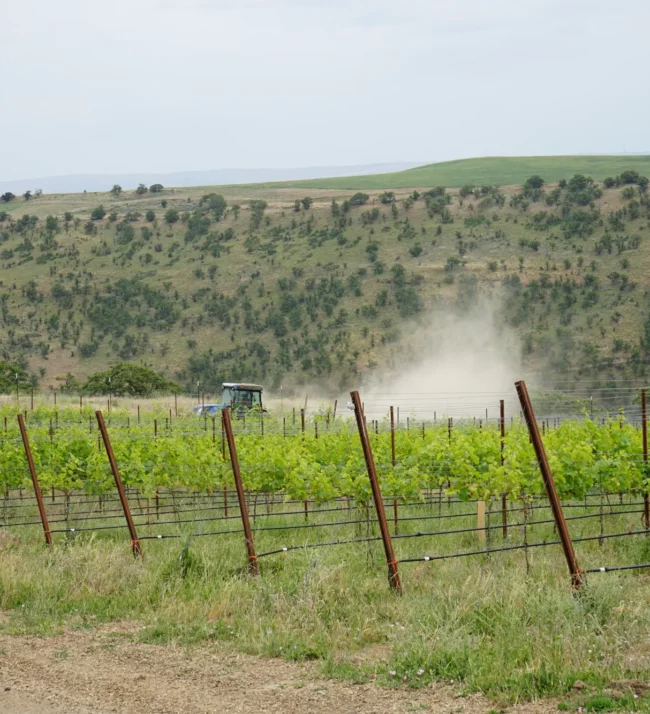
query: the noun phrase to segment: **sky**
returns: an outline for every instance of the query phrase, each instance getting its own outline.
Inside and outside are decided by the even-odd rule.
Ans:
[[[3,68],[0,104],[0,180],[65,174],[342,165],[408,161],[429,162],[477,156],[650,152],[648,70],[650,66],[650,2],[643,0],[491,0],[112,0],[109,4],[86,0],[0,0],[0,64]]]

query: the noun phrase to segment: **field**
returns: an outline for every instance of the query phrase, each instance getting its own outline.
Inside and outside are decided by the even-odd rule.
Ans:
[[[645,157],[560,158],[539,160],[512,159],[479,173],[482,160],[468,161],[467,180],[475,188],[431,188],[434,181],[458,185],[451,175],[418,177],[419,189],[374,190],[360,197],[343,188],[234,187],[182,189],[165,188],[161,193],[75,194],[14,200],[0,207],[1,359],[25,369],[39,389],[77,389],[88,376],[124,360],[150,366],[191,393],[199,381],[207,391],[216,392],[221,381],[256,380],[275,393],[330,396],[380,378],[394,381],[429,360],[471,361],[473,374],[486,352],[513,377],[527,370],[543,380],[590,384],[594,389],[645,377],[650,353],[648,202],[643,176]],[[521,176],[539,170],[548,183],[535,188],[483,182],[513,180],[498,165],[520,167]],[[612,184],[571,175],[581,169],[620,178]],[[561,175],[568,183],[551,183]]]
[[[647,474],[640,390],[650,363],[649,209],[645,157],[489,159],[423,169],[405,180],[423,183],[357,195],[344,185],[231,187],[54,196],[9,200],[0,212],[1,350],[0,450],[0,674],[20,660],[24,681],[13,681],[0,706],[29,710],[25,682],[42,694],[41,680],[60,678],[77,692],[96,667],[117,705],[105,699],[66,698],[69,711],[165,711],[163,685],[119,685],[120,659],[142,661],[160,684],[165,665],[174,669],[169,701],[181,701],[188,680],[206,682],[205,656],[226,670],[245,654],[247,672],[259,666],[266,689],[251,684],[253,702],[267,701],[276,674],[296,688],[304,675],[311,700],[281,695],[284,708],[318,712],[322,677],[333,702],[354,701],[353,711],[494,711],[518,705],[594,711],[648,711],[649,659]],[[573,590],[558,531],[511,381],[526,369],[554,390],[534,389],[537,418],[585,586]],[[223,380],[262,382],[269,412],[235,415],[233,438],[241,471],[240,494],[222,421],[190,416],[193,403],[214,400]],[[185,394],[130,401],[110,385],[89,391],[83,380],[120,361],[147,365],[179,385]],[[374,494],[346,392],[360,385],[380,492]],[[131,533],[96,415],[102,409],[132,521]],[[16,414],[24,419],[48,522],[41,519]],[[187,711],[215,709],[211,692]],[[92,664],[82,668],[78,646]],[[223,688],[240,686],[224,674]],[[500,399],[506,412],[501,437]]]
[[[521,185],[532,175],[540,175],[553,183],[575,174],[584,174],[601,181],[608,176],[615,176],[628,169],[633,169],[644,175],[650,174],[650,156],[595,156],[504,157],[487,157],[435,163],[398,172],[365,176],[319,179],[261,184],[248,184],[249,188],[263,187],[270,188],[360,190],[404,189],[431,186],[444,186],[458,188],[466,184],[481,185]]]
[[[415,415],[368,420],[368,430],[403,586],[403,597],[391,593],[358,433],[353,422],[326,408],[303,415],[293,410],[234,419],[234,435],[260,571],[258,578],[249,574],[229,455],[218,421],[187,416],[168,402],[151,411],[113,407],[105,419],[136,527],[143,558],[134,558],[106,455],[90,405],[25,408],[26,423],[55,546],[46,549],[11,403],[2,408],[7,421],[0,440],[4,497],[0,504],[3,527],[0,578],[1,636],[53,635],[50,657],[77,660],[78,645],[100,652],[110,640],[73,633],[117,631],[123,656],[155,654],[164,643],[190,647],[190,671],[196,671],[196,648],[222,660],[239,652],[301,663],[313,661],[307,675],[416,691],[404,700],[424,711],[442,698],[480,693],[490,699],[465,700],[472,712],[550,696],[561,697],[560,706],[647,711],[643,685],[650,672],[646,570],[591,573],[579,594],[573,593],[527,431],[508,398],[503,446],[499,419],[423,419]],[[631,391],[587,410],[566,395],[534,395],[544,440],[580,564],[584,570],[648,563],[650,555],[643,514],[646,484],[638,394]],[[28,668],[29,658],[19,639],[5,638]],[[54,663],[51,670],[70,678],[71,668]],[[479,521],[479,502],[486,502],[486,522]],[[562,402],[575,413],[555,417]],[[386,699],[375,707],[400,706]]]

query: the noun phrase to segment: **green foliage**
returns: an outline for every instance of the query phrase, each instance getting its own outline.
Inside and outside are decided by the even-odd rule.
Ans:
[[[59,227],[58,218],[54,216],[47,216],[45,224],[45,228],[49,231],[54,232],[58,231]]]
[[[117,184],[116,184],[111,188],[110,192],[114,197],[118,197],[122,192],[122,187]]]
[[[138,195],[143,195],[147,193],[148,189],[145,184],[140,183],[134,192]]]
[[[180,391],[180,387],[176,384],[167,380],[149,368],[129,363],[120,363],[111,367],[108,371],[95,373],[89,377],[83,388],[84,393],[91,395],[104,395],[108,394],[138,397],[148,397],[158,393],[176,393]]]
[[[368,202],[369,198],[368,194],[360,192],[356,192],[349,200],[350,205],[356,206],[363,205]]]
[[[395,202],[395,193],[392,191],[385,191],[378,196],[379,200],[382,204],[391,204]]]
[[[540,175],[535,175],[530,177],[525,181],[524,186],[524,190],[535,189],[540,189],[545,183],[544,179]]]
[[[266,201],[262,200],[251,200],[249,204],[251,215],[250,224],[251,226],[251,230],[256,230],[260,227],[264,214],[264,212],[267,207]]]
[[[179,211],[173,208],[169,208],[165,213],[165,222],[169,224],[173,224],[177,222],[180,218]]]
[[[16,198],[14,194],[8,191],[6,192],[0,196],[0,200],[1,200],[6,203],[10,202]]]
[[[0,361],[0,394],[15,394],[17,388],[20,390],[26,390],[33,386],[32,381],[25,370],[20,366],[3,361]]]
[[[161,193],[163,190],[163,185],[159,183],[155,183],[157,184],[154,184],[149,187],[149,191],[152,193]]]
[[[103,205],[100,205],[93,209],[91,213],[91,220],[95,221],[103,219],[106,215],[106,211]]]
[[[225,199],[221,194],[211,193],[203,196],[200,200],[199,205],[205,207],[212,212],[215,221],[219,221],[223,216],[227,207],[227,203]]]

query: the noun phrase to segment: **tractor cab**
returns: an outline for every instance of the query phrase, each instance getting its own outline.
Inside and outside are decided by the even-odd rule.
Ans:
[[[222,390],[221,407],[231,407],[233,412],[240,412],[256,408],[262,411],[262,393],[263,389],[262,386],[248,383],[222,383]]]

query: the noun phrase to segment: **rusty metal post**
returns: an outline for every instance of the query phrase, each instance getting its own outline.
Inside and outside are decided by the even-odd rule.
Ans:
[[[243,487],[230,416],[230,406],[222,410],[224,428],[228,444],[233,474],[239,503],[240,511],[245,537],[249,563],[249,572],[253,575],[259,575],[257,559],[255,552],[253,537],[250,525],[248,511]]]
[[[52,539],[41,491],[29,442],[23,415],[19,413],[17,417],[23,443],[28,463],[33,486],[35,492],[39,513],[43,528],[46,542],[48,546],[52,547]]]
[[[583,584],[583,572],[579,567],[568,528],[566,522],[560,500],[558,496],[553,477],[547,458],[545,450],[536,421],[531,401],[524,381],[517,381],[515,385],[537,459],[552,510],[556,526],[562,545],[566,561],[571,575],[572,586],[576,589],[580,589]]]
[[[334,404],[332,419],[334,420],[336,419],[337,405],[338,400],[336,400],[335,399]]]
[[[401,594],[402,590],[398,570],[386,517],[380,488],[363,412],[359,392],[353,390],[351,397],[354,405],[357,424],[374,500],[388,567],[389,584],[392,589]]]
[[[500,456],[501,466],[504,467],[505,428],[505,403],[503,399],[500,402]],[[507,494],[502,494],[502,527],[503,539],[507,538],[508,532],[507,505]]]
[[[393,406],[390,406],[390,423],[391,445],[391,457],[392,467],[395,468],[396,464],[395,430],[394,410]],[[398,502],[397,498],[393,498],[393,505],[394,527],[395,536],[398,534]]]
[[[177,418],[178,415],[177,398],[177,394],[175,392],[174,397],[174,413]]]
[[[121,478],[110,440],[104,420],[102,412],[98,409],[96,416],[99,428],[104,444],[109,462],[113,475],[131,538],[132,545],[132,549],[134,557],[142,556],[142,552],[126,494]]]
[[[644,466],[646,480],[648,477],[648,448],[647,425],[646,391],[644,387],[641,392],[642,441]],[[646,531],[650,529],[650,501],[646,483],[644,494],[644,522]]]

